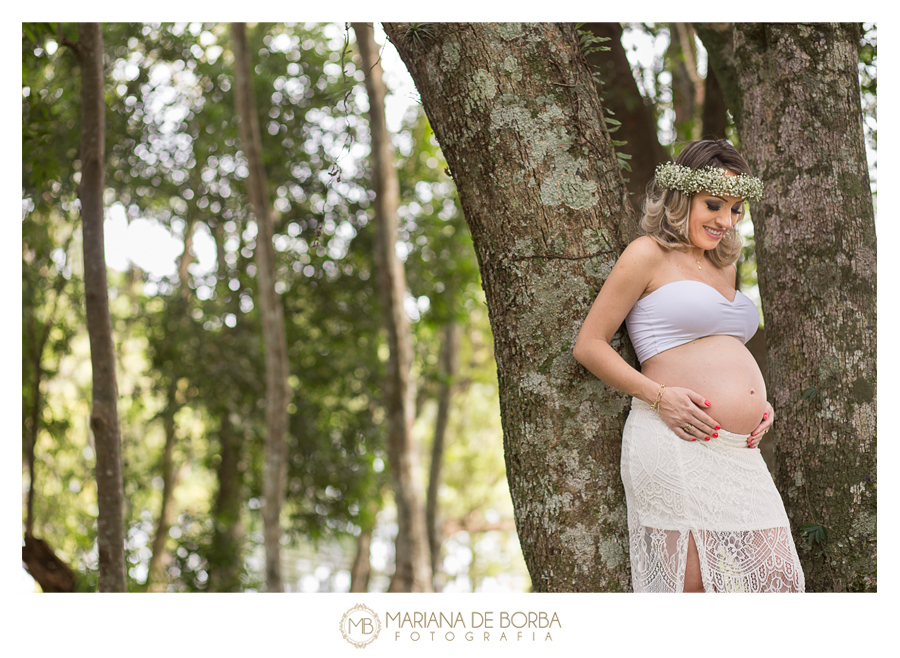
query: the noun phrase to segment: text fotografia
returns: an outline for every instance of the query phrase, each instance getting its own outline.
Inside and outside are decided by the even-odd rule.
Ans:
[[[562,627],[556,613],[524,611],[509,612],[503,611],[498,614],[494,612],[472,612],[467,621],[461,612],[447,614],[438,612],[386,613],[385,630],[393,629],[394,640],[429,641],[453,641],[457,640],[470,641],[552,641],[551,629]]]

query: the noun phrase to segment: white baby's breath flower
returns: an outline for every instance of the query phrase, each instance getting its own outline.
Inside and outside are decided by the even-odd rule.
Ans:
[[[695,194],[704,190],[713,195],[732,196],[755,201],[759,201],[763,194],[763,182],[758,178],[742,174],[731,176],[726,176],[724,170],[714,167],[706,167],[702,169],[693,169],[673,162],[669,162],[658,166],[656,170],[656,183],[660,188],[678,190],[686,194]]]

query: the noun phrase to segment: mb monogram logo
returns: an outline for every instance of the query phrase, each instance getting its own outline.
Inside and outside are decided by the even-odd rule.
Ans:
[[[358,648],[363,648],[375,640],[382,628],[380,619],[376,613],[363,604],[358,604],[343,614],[340,624],[341,633],[346,640]]]

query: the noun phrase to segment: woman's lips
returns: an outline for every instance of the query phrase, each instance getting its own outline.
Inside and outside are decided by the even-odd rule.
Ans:
[[[714,239],[719,239],[724,235],[724,231],[716,233],[711,229],[707,227],[704,227],[705,232],[706,231],[708,235]]]

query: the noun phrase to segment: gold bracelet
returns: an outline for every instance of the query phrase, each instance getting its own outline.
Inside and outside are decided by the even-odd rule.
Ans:
[[[658,410],[658,406],[661,400],[662,393],[666,386],[664,383],[660,388],[656,400],[650,407],[650,409],[655,411]]]

